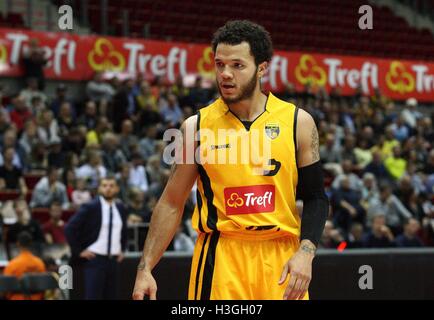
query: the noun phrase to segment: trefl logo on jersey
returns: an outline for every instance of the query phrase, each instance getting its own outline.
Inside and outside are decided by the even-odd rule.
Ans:
[[[275,185],[256,185],[254,186],[232,187],[225,188],[224,191],[226,214],[228,215],[251,214],[273,212],[275,207]]]

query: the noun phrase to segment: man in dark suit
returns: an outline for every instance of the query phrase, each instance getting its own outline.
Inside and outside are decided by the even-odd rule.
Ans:
[[[70,220],[66,226],[65,233],[69,244],[71,248],[72,258],[72,264],[76,266],[81,264],[83,272],[85,285],[85,299],[116,299],[119,291],[119,264],[123,258],[123,251],[125,251],[127,243],[127,211],[121,203],[114,201],[119,190],[114,176],[101,179],[98,190],[100,194],[95,199],[88,203],[81,206],[79,210]]]

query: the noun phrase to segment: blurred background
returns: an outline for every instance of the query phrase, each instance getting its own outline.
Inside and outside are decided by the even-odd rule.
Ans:
[[[134,283],[135,271],[153,209],[168,179],[170,166],[161,159],[166,144],[162,139],[165,130],[179,127],[182,121],[219,97],[215,86],[210,42],[214,32],[230,19],[248,19],[263,25],[271,34],[275,51],[267,76],[263,80],[264,89],[308,111],[314,118],[319,130],[321,159],[326,177],[326,188],[330,201],[330,211],[315,263],[311,299],[434,299],[434,129],[434,0],[343,1],[339,0],[273,0],[269,1],[231,0],[206,1],[202,0],[126,0],[122,1],[100,0],[51,1],[45,0],[1,0],[0,8],[0,271],[20,252],[16,242],[23,230],[32,236],[32,253],[42,259],[48,271],[57,272],[59,266],[68,263],[70,252],[64,233],[64,226],[80,207],[95,196],[99,178],[114,174],[121,189],[118,196],[128,209],[128,253],[122,265],[124,272],[121,297],[128,300]],[[161,298],[185,299],[192,251],[196,237],[189,223],[196,201],[194,188],[185,208],[182,224],[156,271]],[[362,264],[371,266],[374,273],[374,290],[360,290],[358,283]],[[46,299],[81,298],[79,289],[46,291]],[[372,28],[362,30],[359,23],[368,12],[372,12]],[[10,299],[10,292],[0,292],[0,296]],[[366,4],[372,11],[358,11]]]

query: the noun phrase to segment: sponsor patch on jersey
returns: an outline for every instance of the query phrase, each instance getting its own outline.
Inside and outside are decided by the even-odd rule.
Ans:
[[[231,187],[224,188],[224,191],[226,214],[229,215],[252,214],[273,212],[275,208],[275,185],[255,185],[253,186]]]
[[[280,128],[278,124],[276,123],[267,123],[265,126],[265,131],[267,135],[270,139],[274,139],[277,138],[280,132]]]

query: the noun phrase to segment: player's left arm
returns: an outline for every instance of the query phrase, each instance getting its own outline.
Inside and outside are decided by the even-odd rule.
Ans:
[[[297,150],[298,179],[297,192],[297,197],[303,200],[303,211],[301,219],[301,241],[299,249],[288,262],[284,266],[279,284],[283,284],[289,273],[291,278],[285,291],[283,299],[302,299],[307,292],[312,276],[312,263],[316,250],[317,246],[322,234],[328,213],[328,206],[329,202],[324,190],[323,173],[319,153],[319,138],[317,128],[313,119],[310,114],[303,110],[299,109],[297,120],[297,128],[296,132]]]

